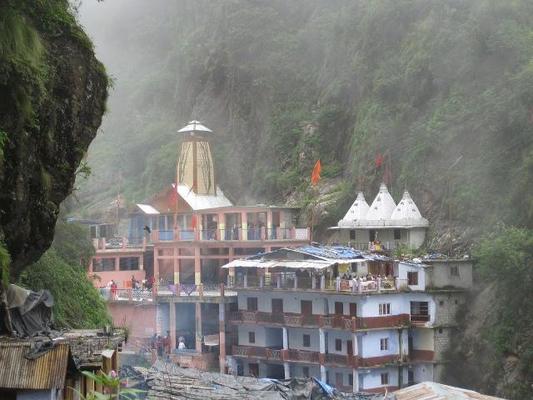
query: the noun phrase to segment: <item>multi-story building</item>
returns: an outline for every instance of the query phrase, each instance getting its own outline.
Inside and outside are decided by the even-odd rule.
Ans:
[[[401,200],[396,204],[385,184],[381,184],[379,191],[370,207],[366,201],[363,193],[359,192],[354,202],[343,218],[338,222],[337,226],[329,228],[332,232],[331,241],[346,244],[362,250],[385,249],[391,250],[401,245],[411,248],[419,248],[424,242],[427,228],[429,224],[427,219],[423,218],[417,206],[407,191],[405,191]]]
[[[236,293],[224,291],[220,284],[226,281],[225,272],[220,267],[236,258],[286,247],[300,246],[309,242],[309,229],[298,227],[298,209],[262,205],[250,206],[234,206],[217,184],[211,151],[212,131],[197,121],[192,121],[178,132],[183,135],[176,168],[176,183],[170,184],[146,201],[131,208],[125,221],[114,226],[100,224],[92,229],[96,251],[88,268],[89,276],[96,276],[95,285],[105,287],[112,279],[118,285],[117,289],[103,289],[115,324],[128,327],[133,341],[157,334],[164,336],[169,332],[171,352],[175,352],[178,337],[183,337],[188,351],[175,354],[181,361],[193,359],[192,365],[203,368],[212,368],[218,355],[221,370],[225,362],[225,315],[231,304],[236,302]],[[144,289],[132,289],[132,281],[145,282]],[[112,232],[114,237],[103,236]]]
[[[394,261],[382,255],[366,253],[343,247],[308,246],[295,249],[283,249],[228,263],[223,268],[228,270],[228,286],[238,293],[238,310],[231,313],[230,318],[237,341],[232,350],[232,361],[240,374],[276,378],[315,376],[344,391],[361,391],[374,392],[393,389],[417,382],[440,379],[444,351],[455,323],[455,311],[464,300],[464,293],[472,284],[471,263],[467,260],[434,259],[417,262]]]

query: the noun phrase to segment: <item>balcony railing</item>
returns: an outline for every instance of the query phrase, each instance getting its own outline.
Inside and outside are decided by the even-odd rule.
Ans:
[[[276,349],[263,347],[251,346],[234,345],[232,348],[232,354],[237,357],[241,357],[264,358],[262,359],[281,361],[283,358],[281,349]]]
[[[420,323],[429,322],[430,320],[430,315],[426,314],[411,314],[410,318],[411,322],[416,323]]]
[[[375,317],[355,317],[340,315],[308,315],[288,313],[273,313],[257,311],[248,311],[243,310],[230,313],[230,321],[233,323],[249,323],[271,325],[277,325],[293,327],[320,327],[334,329],[340,329],[354,332],[358,330],[407,326],[409,323],[409,314],[404,314]]]
[[[434,361],[435,354],[434,351],[428,350],[410,350],[409,355],[409,360],[412,361],[418,361],[429,362]]]
[[[296,276],[295,273],[272,273],[266,276],[247,274],[239,274],[235,276],[228,276],[227,285],[234,288],[245,288],[295,290],[310,290],[326,292],[346,292],[356,294],[363,294],[377,292],[393,292],[401,289],[402,281],[397,278],[366,280],[366,281],[355,281],[346,279],[338,279],[327,281],[321,281],[319,277],[313,276]]]
[[[310,232],[309,228],[280,228],[266,229],[264,226],[259,228],[249,228],[245,229],[239,228],[218,229],[214,228],[210,229],[195,229],[157,230],[152,231],[151,238],[152,242],[169,241],[191,241],[195,240],[206,241],[216,240],[233,241],[264,241],[291,240],[306,241],[310,239]]]
[[[299,350],[293,349],[288,349],[286,359],[289,361],[296,361],[312,363],[318,363],[319,361],[319,352]]]

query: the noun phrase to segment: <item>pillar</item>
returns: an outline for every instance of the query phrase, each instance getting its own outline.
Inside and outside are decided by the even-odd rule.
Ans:
[[[283,364],[284,368],[284,375],[285,379],[290,379],[290,366],[288,362],[284,362]]]
[[[199,247],[195,247],[194,252],[195,276],[195,284],[200,286],[201,282],[201,264],[200,249]]]
[[[157,256],[157,249],[154,249],[154,269],[153,274],[154,272],[154,277],[155,285],[158,286],[159,284],[159,260]]]
[[[144,258],[145,257],[142,256],[138,257],[139,270],[141,270],[141,272],[144,268]]]
[[[117,256],[115,258],[115,271],[119,271],[120,269],[119,270],[120,262],[120,258],[121,257]]]
[[[218,213],[217,215],[218,223],[217,228],[218,226],[218,240],[225,240],[226,238],[226,233],[225,228],[226,230],[225,221],[225,214],[223,213]],[[231,229],[231,227],[228,228]]]
[[[352,372],[353,378],[353,393],[358,393],[359,391],[359,381],[358,370],[354,368],[353,368]]]
[[[321,364],[320,367],[320,372],[321,380],[322,382],[326,382],[326,368],[325,366]]]
[[[178,256],[179,255],[179,251],[180,250],[175,247],[173,249],[173,264],[174,280],[174,284],[178,285],[180,282],[180,268]]]
[[[324,330],[323,328],[319,328],[319,350],[321,354],[325,354],[325,335]]]
[[[358,342],[358,338],[356,333],[353,333],[352,336],[352,340],[353,356],[356,357],[359,355]]]
[[[273,230],[272,223],[272,211],[271,209],[267,209],[266,217],[267,217],[266,235],[266,239],[269,240],[272,236],[272,228]]]
[[[297,289],[298,287],[298,277],[295,273],[294,280],[294,289]]]
[[[324,290],[325,288],[326,282],[326,278],[324,274],[320,276],[320,289]]]
[[[195,302],[196,324],[196,341],[195,345],[197,353],[202,351],[202,340],[203,336],[202,327],[202,312],[201,303],[197,302],[196,304]]]
[[[247,214],[246,212],[242,212],[241,215],[241,220],[242,234],[241,240],[246,240],[248,239],[247,234],[247,230],[248,226],[247,221]]]
[[[259,278],[259,287],[262,288],[264,287],[264,275],[260,275]]]
[[[316,289],[316,276],[313,274],[311,274],[311,287],[312,289]]]
[[[288,331],[286,327],[282,327],[282,331],[283,345],[283,350],[288,350],[289,347],[288,342]]]
[[[248,287],[248,278],[247,280],[248,276],[247,271],[244,272],[244,278],[243,276],[244,281],[243,283],[243,287],[246,288]]]
[[[219,303],[219,350],[220,348],[219,355],[219,369],[220,373],[225,373],[226,355],[226,351],[225,328],[225,303]]]
[[[281,275],[282,274],[278,273],[276,275],[276,286],[279,290],[281,287]]]
[[[169,320],[170,342],[170,351],[172,354],[175,348],[176,350],[176,316],[175,303],[171,301],[169,304]]]

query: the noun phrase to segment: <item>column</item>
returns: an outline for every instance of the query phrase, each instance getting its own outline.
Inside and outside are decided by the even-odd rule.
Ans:
[[[312,289],[316,289],[316,276],[313,274],[311,274],[311,287]]]
[[[225,303],[219,303],[219,350],[220,348],[219,355],[219,369],[220,373],[225,373],[226,355],[226,351],[225,328]]]
[[[196,324],[196,341],[195,345],[197,353],[198,352],[202,352],[202,340],[203,336],[202,327],[202,314],[201,303],[197,302],[196,304],[195,302]]]
[[[159,284],[159,260],[157,256],[158,249],[156,248],[154,248],[154,277],[155,285],[158,286]]]
[[[353,356],[356,357],[359,355],[358,342],[358,338],[356,333],[353,333],[352,336],[352,342],[353,352]]]
[[[241,215],[241,228],[242,226],[241,233],[242,231],[241,236],[242,234],[241,240],[247,240],[247,231],[248,227],[247,220],[247,214],[246,212],[242,212]]]
[[[223,213],[218,213],[217,215],[218,223],[217,228],[218,226],[218,232],[217,236],[218,240],[225,240],[226,238],[226,233],[225,228],[226,230],[225,221],[225,214]],[[228,228],[231,229],[231,227]]]
[[[354,368],[353,368],[352,372],[353,378],[353,393],[358,393],[359,391],[359,381],[358,370]]]
[[[175,304],[172,300],[169,304],[169,320],[170,342],[170,353],[173,353],[176,348],[176,315]]]
[[[284,365],[284,375],[285,379],[290,379],[290,366],[288,362],[284,362],[283,367]]]
[[[282,327],[282,331],[283,345],[283,350],[288,350],[288,331],[286,327]]]
[[[173,249],[173,266],[174,284],[178,285],[180,282],[180,268],[178,256],[179,255],[179,251],[180,250],[175,247]]]
[[[320,276],[320,289],[324,290],[325,288],[326,282],[326,278],[324,274]]]
[[[326,368],[325,366],[321,364],[320,367],[320,371],[321,381],[326,382]]]
[[[298,287],[298,277],[295,273],[294,280],[294,289],[297,289]]]
[[[200,286],[201,282],[201,265],[200,248],[195,246],[194,250],[195,276],[195,284]]]
[[[272,210],[270,209],[268,209],[266,214],[267,219],[266,234],[266,240],[269,240],[272,236]]]
[[[119,271],[120,270],[119,268],[120,262],[120,258],[121,257],[117,256],[115,258],[115,271]]]
[[[142,271],[144,268],[144,258],[142,255],[138,257],[138,261],[139,269],[140,270]]]
[[[244,278],[243,287],[246,288],[248,287],[248,278],[247,280],[248,276],[247,271],[245,271],[244,273],[243,280]]]
[[[324,330],[323,328],[319,328],[319,350],[321,354],[325,354],[325,335]]]
[[[282,274],[278,273],[276,275],[276,286],[279,290],[281,287],[281,275]]]

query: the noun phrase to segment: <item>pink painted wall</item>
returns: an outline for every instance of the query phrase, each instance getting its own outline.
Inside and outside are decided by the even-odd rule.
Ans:
[[[105,287],[110,280],[114,280],[117,284],[119,289],[127,288],[125,287],[126,280],[130,285],[132,275],[134,275],[136,280],[141,281],[146,278],[146,272],[143,270],[136,270],[132,271],[115,271],[95,272],[89,275],[97,275],[101,280],[95,279],[92,280],[95,287]]]
[[[140,340],[151,337],[156,332],[156,306],[152,304],[147,305],[143,305],[127,303],[112,302],[108,304],[108,309],[112,317],[114,325],[118,327],[126,327],[129,331],[129,344],[135,347]]]

